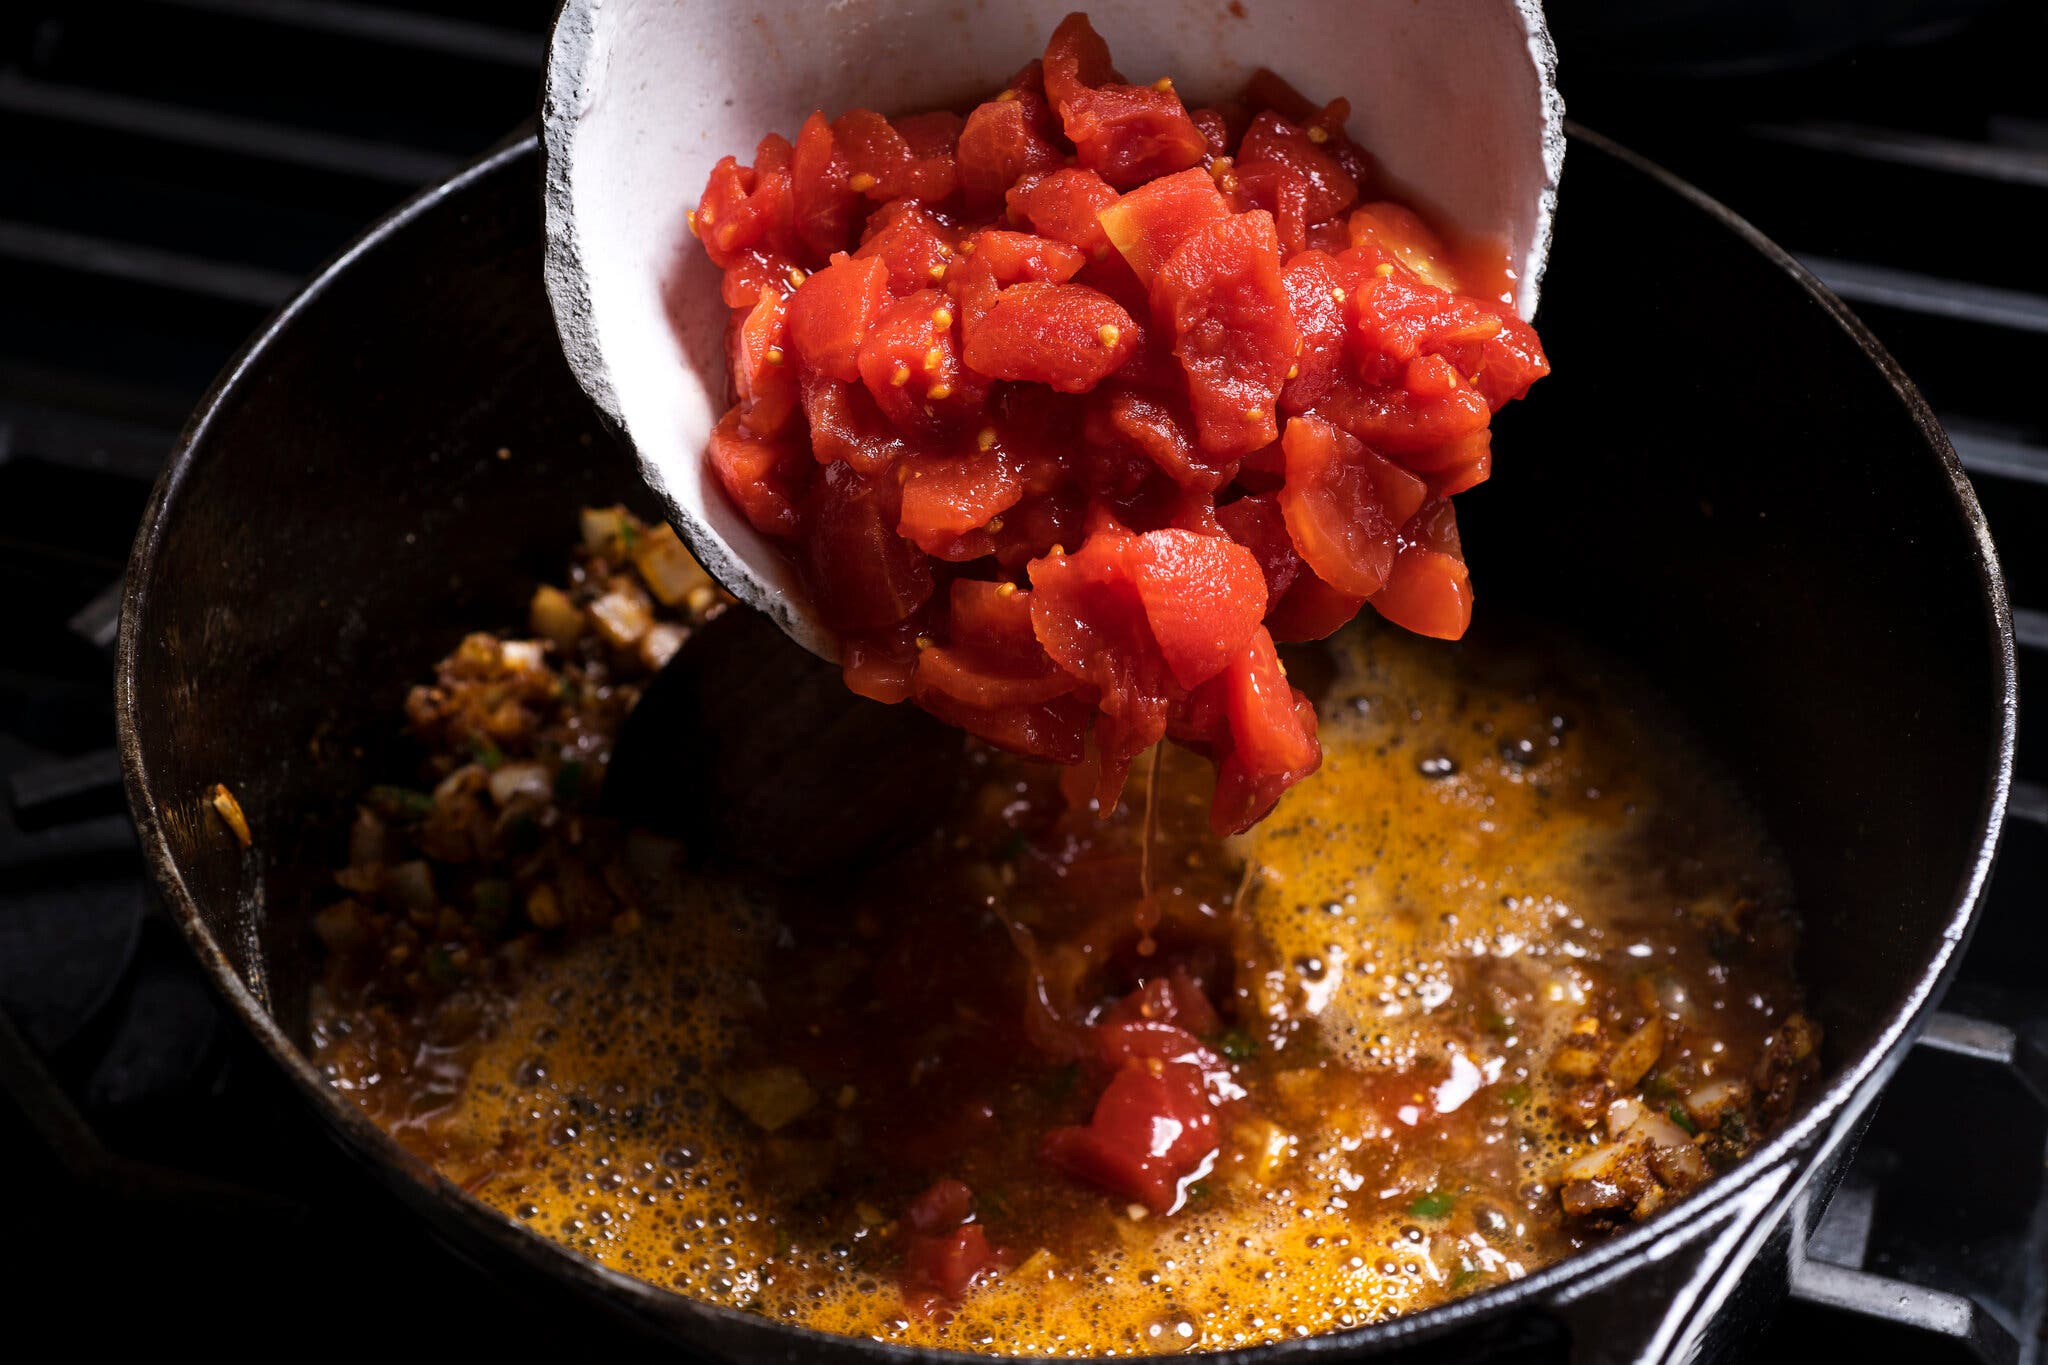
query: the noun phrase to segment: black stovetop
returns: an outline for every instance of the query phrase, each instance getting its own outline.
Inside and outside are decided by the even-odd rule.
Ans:
[[[550,0],[16,0],[0,19],[0,596],[8,608],[0,664],[0,1168],[18,1176],[7,1202],[17,1250],[6,1297],[19,1324],[60,1325],[91,1346],[303,1345],[311,1328],[341,1346],[595,1352],[612,1334],[584,1310],[516,1295],[443,1251],[339,1152],[223,1013],[145,889],[113,757],[109,675],[116,588],[138,515],[183,416],[236,345],[312,268],[381,211],[513,131],[532,111]],[[2027,699],[2048,688],[2048,423],[2036,406],[2048,354],[2048,84],[2037,76],[2048,20],[2036,5],[1973,5],[1906,33],[1800,37],[1820,62],[1789,71],[1678,28],[1614,24],[1610,5],[1557,6],[1572,113],[1696,181],[1792,249],[1870,321],[1941,412],[1986,505],[2014,594]],[[1785,1311],[1762,1334],[1758,1360],[1820,1350],[1880,1360],[2034,1360],[2048,1288],[2043,1160],[2048,1144],[2048,926],[2048,751],[2023,731],[2014,812],[1984,920],[1932,1034],[1890,1088]],[[1717,69],[1691,73],[1682,55],[1713,47]]]

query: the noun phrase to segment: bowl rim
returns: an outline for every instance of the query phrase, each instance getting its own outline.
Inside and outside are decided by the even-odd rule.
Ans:
[[[1274,1362],[1339,1352],[1386,1349],[1520,1310],[1558,1310],[1616,1277],[1634,1262],[1670,1257],[1718,1228],[1748,1226],[1752,1236],[1730,1252],[1754,1252],[1800,1192],[1821,1154],[1849,1135],[1930,1015],[1968,940],[1989,878],[2013,780],[2018,688],[2014,633],[2005,583],[1983,511],[1942,427],[1898,364],[1849,308],[1782,249],[1712,197],[1602,135],[1567,123],[1577,154],[1605,154],[1706,214],[1798,283],[1882,373],[1948,480],[1952,506],[1971,537],[1978,603],[1993,643],[1991,704],[1997,708],[1988,788],[1979,799],[1971,859],[1957,879],[1940,940],[1902,1001],[1859,1055],[1849,1060],[1825,1088],[1809,1095],[1794,1119],[1735,1167],[1642,1224],[1510,1282],[1385,1322],[1266,1344],[1194,1353],[1218,1362]],[[539,172],[539,138],[532,135],[492,152],[400,205],[342,250],[252,336],[216,378],[177,441],[145,511],[126,570],[116,655],[115,712],[125,792],[152,882],[206,972],[240,1021],[336,1134],[407,1202],[428,1215],[454,1210],[465,1230],[524,1265],[597,1294],[644,1325],[675,1332],[690,1317],[706,1317],[729,1329],[752,1328],[799,1357],[826,1344],[850,1357],[903,1365],[987,1361],[991,1356],[826,1334],[706,1302],[607,1267],[484,1204],[405,1149],[321,1078],[212,934],[170,845],[159,807],[179,798],[157,790],[144,759],[136,669],[143,650],[146,599],[194,470],[209,457],[211,430],[244,389],[258,382],[270,351],[289,344],[296,320],[346,284],[354,265],[481,184],[510,174]]]

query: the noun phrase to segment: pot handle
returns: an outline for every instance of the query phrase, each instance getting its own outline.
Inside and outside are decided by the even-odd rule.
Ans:
[[[1571,1335],[1571,1365],[1677,1365],[1697,1357],[1708,1330],[1782,1220],[1784,1206],[1799,1187],[1797,1161],[1787,1161],[1752,1175],[1738,1192],[1702,1216],[1706,1225],[1683,1226],[1647,1250],[1646,1262],[1629,1257],[1550,1305]],[[1662,1314],[1645,1311],[1658,1303],[1666,1305]]]

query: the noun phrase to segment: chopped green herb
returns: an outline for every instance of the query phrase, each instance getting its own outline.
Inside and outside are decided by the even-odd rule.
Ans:
[[[792,1243],[788,1231],[778,1227],[774,1255],[778,1259],[784,1259],[788,1257],[792,1249]]]
[[[1530,1097],[1530,1089],[1527,1084],[1518,1082],[1504,1088],[1500,1093],[1502,1103],[1511,1107],[1516,1107],[1527,1103]]]
[[[1449,1192],[1431,1191],[1415,1199],[1407,1209],[1411,1216],[1430,1219],[1440,1219],[1448,1216],[1455,1206],[1455,1195]]]
[[[1677,1095],[1677,1087],[1666,1075],[1658,1071],[1653,1071],[1646,1076],[1641,1083],[1641,1090],[1645,1097],[1655,1100],[1669,1100]]]
[[[1449,1287],[1452,1292],[1459,1292],[1484,1276],[1485,1272],[1482,1268],[1474,1264],[1469,1258],[1461,1257],[1458,1270],[1454,1272],[1449,1282]]]
[[[1030,842],[1027,836],[1020,830],[1013,830],[998,849],[995,856],[997,861],[1005,863],[1013,862],[1020,858],[1029,850]]]
[[[1516,1032],[1516,1021],[1513,1017],[1501,1012],[1490,1012],[1485,1019],[1485,1026],[1488,1032],[1499,1037],[1510,1037]]]
[[[1047,1097],[1054,1102],[1063,1101],[1072,1093],[1078,1083],[1080,1075],[1080,1069],[1077,1063],[1069,1063],[1053,1073],[1046,1087]]]
[[[1697,1135],[1699,1131],[1698,1125],[1680,1104],[1672,1104],[1667,1112],[1671,1120],[1689,1135]]]
[[[975,1192],[975,1202],[978,1210],[981,1214],[1007,1220],[1012,1215],[1009,1207],[998,1189],[984,1188]]]
[[[1735,1143],[1746,1143],[1749,1137],[1746,1119],[1742,1112],[1732,1108],[1724,1111],[1718,1126],[1719,1133],[1728,1140]]]
[[[1221,1055],[1232,1061],[1242,1061],[1254,1056],[1259,1050],[1259,1041],[1243,1029],[1229,1028],[1215,1035],[1213,1046]]]
[[[494,770],[501,767],[505,760],[505,756],[501,748],[487,736],[478,734],[469,736],[469,747],[475,760],[487,769]]]
[[[1205,1200],[1209,1197],[1211,1190],[1210,1186],[1205,1182],[1196,1182],[1188,1187],[1186,1193],[1190,1202]]]
[[[391,818],[406,819],[419,819],[431,814],[434,809],[433,798],[429,794],[401,786],[380,784],[372,786],[367,793],[368,804],[379,813]]]
[[[581,760],[570,759],[563,762],[556,772],[553,782],[553,793],[559,801],[567,805],[580,799],[586,775],[586,764]]]

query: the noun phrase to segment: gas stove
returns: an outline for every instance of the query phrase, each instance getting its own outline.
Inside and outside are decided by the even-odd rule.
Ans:
[[[369,1347],[595,1351],[623,1341],[585,1309],[520,1296],[439,1246],[347,1160],[226,1017],[146,888],[112,746],[110,664],[120,573],[139,513],[185,413],[240,341],[315,265],[404,195],[519,130],[535,104],[548,0],[107,0],[23,0],[0,19],[0,297],[0,579],[11,611],[0,661],[0,1161],[19,1178],[11,1201],[18,1248],[9,1296],[21,1321],[64,1322],[94,1347],[300,1340],[316,1323]],[[2032,6],[1971,4],[1944,21],[1804,42],[1796,70],[1754,46],[1696,63],[1682,35],[1591,20],[1604,6],[1559,16],[1566,96],[1575,116],[1694,180],[1788,247],[1871,322],[1943,416],[1989,515],[2014,595],[2026,699],[2048,697],[2048,431],[2026,379],[2048,372],[2048,262],[2037,242],[2048,213],[2048,90],[2030,64],[2048,40],[2048,17]],[[2023,732],[2009,828],[1983,921],[1941,1012],[1890,1088],[1775,1320],[1756,1326],[1752,1359],[1823,1350],[1881,1360],[2019,1362],[2038,1358],[2048,1289],[2048,992],[2040,899],[2048,884],[2048,748]]]

